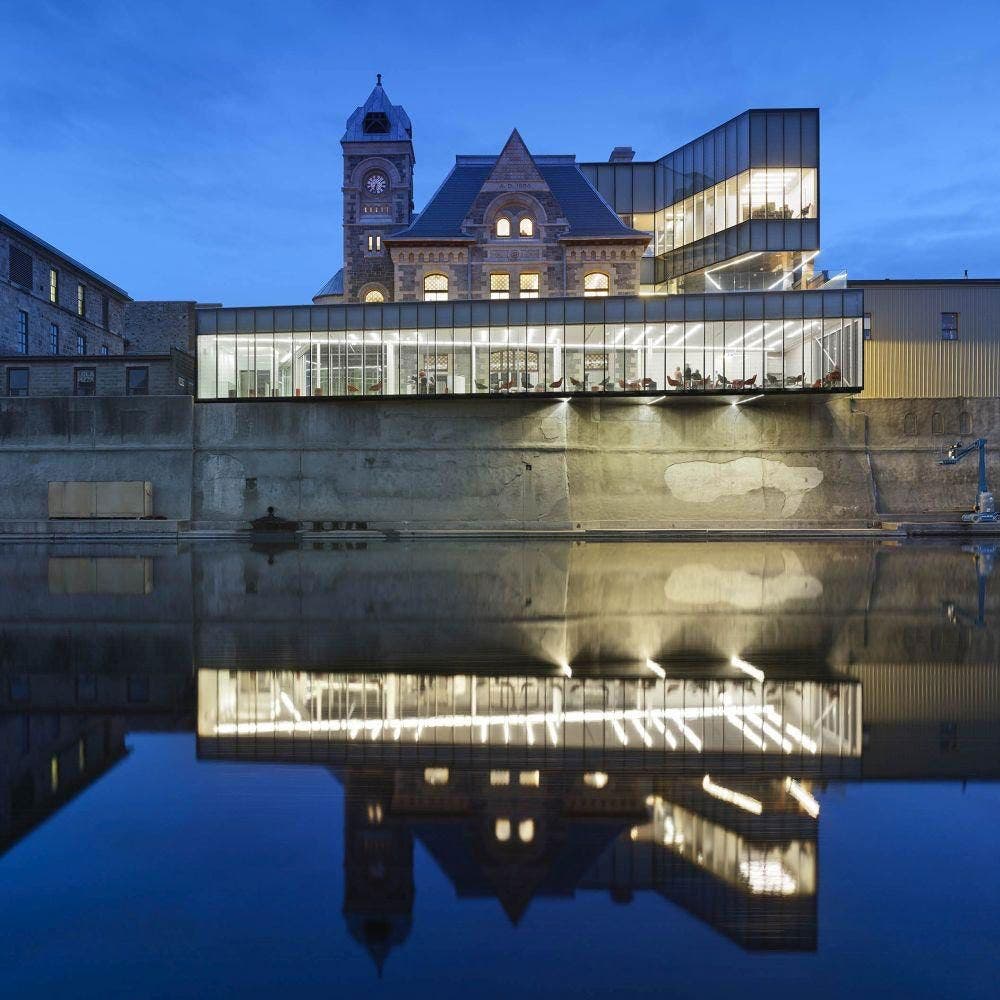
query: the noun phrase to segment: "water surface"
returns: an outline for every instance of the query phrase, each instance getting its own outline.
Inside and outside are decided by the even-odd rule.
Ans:
[[[7,996],[186,996],[361,991],[374,995],[775,995],[995,996],[1000,897],[994,832],[1000,813],[1000,673],[991,550],[981,546],[738,542],[733,544],[389,544],[263,551],[226,545],[185,548],[10,547],[0,552],[0,932],[0,987]]]

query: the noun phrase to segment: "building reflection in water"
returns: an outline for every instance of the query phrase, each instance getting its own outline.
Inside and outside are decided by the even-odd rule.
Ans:
[[[817,948],[818,834],[825,785],[869,779],[991,779],[1000,776],[1000,635],[984,562],[959,549],[832,545],[562,545],[468,549],[464,544],[282,553],[273,563],[257,553],[224,547],[155,555],[51,558],[45,550],[20,550],[0,567],[0,852],[97,780],[126,755],[128,732],[195,729],[199,759],[302,763],[330,769],[345,792],[344,919],[378,964],[410,933],[415,895],[414,845],[420,843],[450,880],[459,898],[496,898],[515,923],[535,900],[601,892],[624,904],[638,894],[657,893],[749,949],[811,950]]]
[[[202,758],[321,762],[330,765],[346,789],[345,918],[380,965],[390,946],[406,938],[413,902],[413,843],[419,840],[451,880],[459,897],[495,896],[515,923],[535,898],[600,890],[625,903],[637,892],[655,892],[703,918],[747,948],[812,949],[816,944],[817,816],[814,781],[858,776],[861,751],[861,687],[852,680],[758,680],[751,677],[671,677],[657,664],[644,664],[630,677],[490,675],[352,674],[199,670],[198,749]]]

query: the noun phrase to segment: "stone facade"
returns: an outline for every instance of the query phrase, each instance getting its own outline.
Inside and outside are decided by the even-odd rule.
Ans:
[[[379,296],[379,301],[391,301],[394,287],[392,263],[383,241],[388,234],[410,225],[413,208],[413,176],[414,158],[410,120],[403,109],[392,104],[382,87],[380,74],[375,87],[364,104],[356,109],[349,118],[343,139],[343,300],[364,301],[367,295]]]
[[[78,396],[85,394],[80,391],[76,374],[79,369],[93,372],[93,392],[85,395],[105,396],[193,394],[194,385],[194,365],[192,356],[175,350],[162,355],[118,355],[79,357],[28,357],[21,359],[10,357],[0,358],[0,395],[25,395],[23,377],[16,374],[27,372],[26,394],[31,397]],[[138,390],[141,379],[129,386],[127,372],[131,369],[145,370],[145,393]],[[88,375],[87,385],[92,384]]]
[[[407,143],[374,142],[344,142],[343,228],[344,246],[344,295],[348,301],[362,301],[369,290],[381,291],[386,302],[392,299],[394,286],[392,262],[383,241],[388,234],[410,223],[412,208],[413,158],[412,147]],[[385,177],[389,188],[380,194],[369,191],[366,186],[370,179]]]
[[[125,317],[126,351],[133,354],[166,355],[173,349],[194,355],[196,343],[196,314],[194,301],[131,301],[126,304]]]
[[[128,297],[125,293],[15,224],[0,217],[0,355],[53,355],[100,354],[106,349],[108,354],[124,353],[124,312]],[[20,315],[26,313],[27,351],[23,350]],[[78,290],[83,287],[83,315],[78,310]],[[56,274],[54,293],[51,289],[51,274]],[[53,349],[53,326],[57,340]],[[25,268],[30,269],[30,282]]]
[[[625,229],[603,238],[582,239],[576,236],[568,217],[515,129],[496,161],[481,160],[492,167],[461,222],[461,236],[423,237],[404,231],[387,238],[394,267],[394,298],[399,301],[417,301],[425,298],[424,280],[428,275],[443,274],[448,278],[447,296],[450,300],[584,295],[584,277],[595,271],[607,276],[607,295],[637,295],[639,290],[640,262],[648,238]],[[549,157],[546,162],[575,169],[573,158]],[[510,223],[509,235],[499,235],[496,224],[503,218]],[[459,166],[477,166],[477,158],[464,157]],[[527,222],[530,235],[524,235],[519,227]]]
[[[649,235],[627,228],[584,176],[571,155],[534,158],[515,129],[498,157],[459,156],[454,170],[419,217],[413,213],[413,152],[411,124],[403,109],[390,103],[379,80],[366,102],[351,114],[343,140],[343,271],[329,280],[312,300],[317,304],[372,301],[418,301],[437,296],[423,284],[429,275],[444,275],[448,287],[436,290],[452,300],[583,295],[585,276],[595,270],[607,276],[605,295],[637,295],[641,260]],[[561,184],[572,213],[567,213],[547,178],[550,168],[572,176]],[[498,218],[507,217],[513,227],[507,238],[496,231]],[[530,233],[519,230],[523,219],[531,220]],[[456,171],[463,175],[456,186]]]

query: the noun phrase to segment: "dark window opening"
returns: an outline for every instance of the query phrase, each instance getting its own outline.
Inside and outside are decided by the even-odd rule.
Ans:
[[[76,353],[79,355],[86,355],[86,338],[83,334],[78,334],[76,340]]]
[[[7,371],[7,396],[26,397],[29,395],[29,370],[26,368],[9,368]]]
[[[96,393],[96,369],[92,368],[78,368],[74,370],[74,396],[94,396]]]
[[[149,368],[145,367],[132,367],[126,369],[126,396],[148,395],[149,387]]]
[[[102,304],[102,325],[105,329],[109,329],[109,299],[107,295],[102,295],[101,306]]]
[[[28,354],[28,315],[26,311],[22,310],[18,310],[17,327],[17,353],[24,354]]]
[[[57,324],[52,323],[50,326],[50,353],[56,356],[59,352],[59,328]]]
[[[390,130],[388,116],[383,112],[368,112],[365,116],[363,122],[363,131],[368,134],[387,134]]]
[[[943,340],[956,341],[959,339],[959,312],[941,312],[941,336]]]
[[[31,290],[33,281],[33,260],[32,255],[11,244],[8,265],[8,275],[11,282]]]

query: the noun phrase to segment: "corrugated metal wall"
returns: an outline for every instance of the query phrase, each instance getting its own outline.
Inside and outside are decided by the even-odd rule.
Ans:
[[[961,396],[1000,396],[1000,283],[978,285],[970,282],[938,285],[875,284],[851,287],[864,287],[864,310],[871,315],[872,340],[865,342],[863,398],[943,398]],[[959,312],[959,341],[941,340],[941,312]]]

